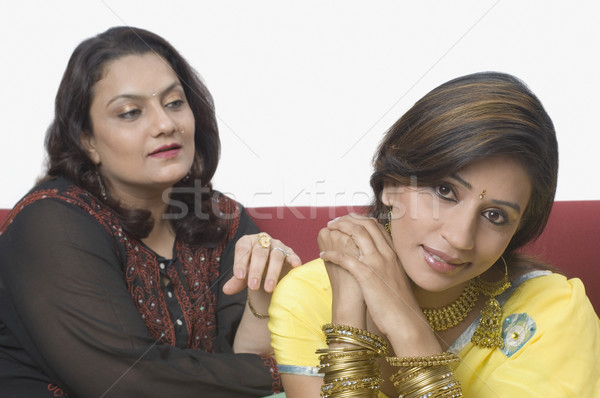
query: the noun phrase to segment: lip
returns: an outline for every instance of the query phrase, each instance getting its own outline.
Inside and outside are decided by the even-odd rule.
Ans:
[[[425,246],[421,246],[423,254],[425,260],[432,269],[438,272],[444,273],[448,273],[453,271],[469,263],[468,262],[464,262],[460,259],[451,257],[444,253],[431,248]]]
[[[164,145],[159,147],[152,151],[148,156],[155,158],[171,158],[177,156],[181,149],[181,145],[176,143],[172,143],[174,144]]]

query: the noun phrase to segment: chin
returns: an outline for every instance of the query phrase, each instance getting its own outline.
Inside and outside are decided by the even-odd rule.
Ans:
[[[453,287],[454,286],[464,282],[462,279],[458,280],[455,273],[454,276],[446,274],[441,274],[421,271],[413,278],[407,271],[407,274],[414,285],[423,290],[431,292],[442,292]]]
[[[189,169],[182,169],[180,170],[171,170],[170,172],[159,175],[155,175],[154,178],[155,183],[162,185],[174,186],[174,185],[186,177]]]

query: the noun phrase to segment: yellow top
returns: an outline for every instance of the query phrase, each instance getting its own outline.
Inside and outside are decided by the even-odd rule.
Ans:
[[[503,327],[504,349],[487,349],[472,345],[470,341],[478,320],[473,323],[449,349],[461,356],[461,362],[455,370],[455,375],[462,385],[464,397],[600,397],[600,321],[586,295],[580,279],[567,279],[563,276],[542,271],[534,271],[516,280],[510,289],[498,298],[503,305],[504,322]],[[292,270],[276,287],[269,312],[269,326],[272,336],[272,344],[280,372],[317,376],[318,357],[315,350],[327,347],[321,325],[331,322],[331,289],[323,261],[318,259]]]

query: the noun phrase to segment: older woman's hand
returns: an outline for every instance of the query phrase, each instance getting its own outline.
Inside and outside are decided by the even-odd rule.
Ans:
[[[293,249],[264,233],[245,235],[237,241],[235,248],[233,272],[234,276],[224,285],[223,292],[227,294],[235,294],[247,286],[249,290],[258,290],[262,285],[265,292],[272,293],[278,281],[293,267],[300,266],[302,262],[298,255],[294,253]]]

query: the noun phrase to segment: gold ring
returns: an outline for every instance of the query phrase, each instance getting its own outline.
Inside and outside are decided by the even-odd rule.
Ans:
[[[258,236],[258,244],[263,248],[269,249],[271,242],[271,238],[268,234],[264,233],[259,233]]]

